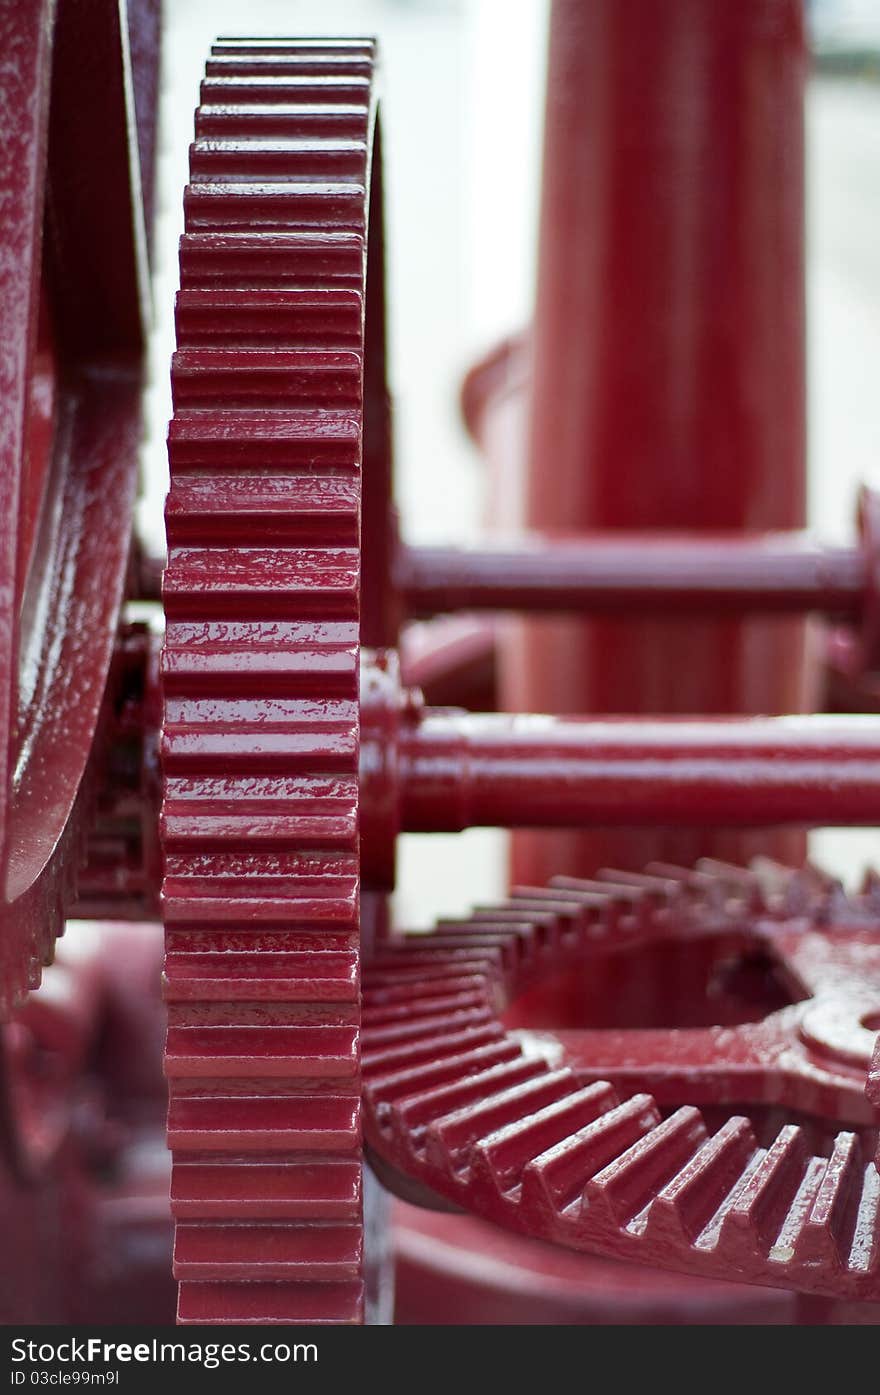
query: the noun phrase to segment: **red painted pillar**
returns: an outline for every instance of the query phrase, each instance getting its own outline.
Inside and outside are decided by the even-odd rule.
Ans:
[[[758,530],[802,527],[805,489],[803,166],[804,34],[800,0],[662,0],[554,0],[550,48],[538,278],[529,392],[527,468],[520,523],[542,530],[616,529]],[[503,703],[512,710],[607,714],[775,713],[805,709],[804,623],[788,619],[652,619],[643,621],[530,619],[514,625],[502,657]],[[536,883],[557,872],[586,871],[595,864],[638,865],[654,857],[683,863],[705,854],[740,860],[758,849],[791,860],[803,852],[799,836],[673,830],[515,836],[514,879]]]

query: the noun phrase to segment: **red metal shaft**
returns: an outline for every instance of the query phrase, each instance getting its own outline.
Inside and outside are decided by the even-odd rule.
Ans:
[[[409,831],[455,831],[473,826],[550,828],[604,826],[723,827],[873,825],[880,822],[880,722],[871,717],[794,717],[742,719],[602,720],[498,714],[480,715],[429,709],[419,718],[401,727],[398,770],[402,829]]]
[[[398,582],[410,614],[423,616],[459,610],[492,609],[540,612],[631,613],[637,618],[653,614],[803,614],[811,611],[858,620],[866,602],[868,562],[860,549],[825,547],[803,532],[734,537],[598,534],[567,540],[532,534],[515,546],[476,550],[447,547],[402,548],[398,562]]]

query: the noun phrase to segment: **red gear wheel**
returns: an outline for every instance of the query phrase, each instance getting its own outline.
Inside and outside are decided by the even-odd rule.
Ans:
[[[504,1227],[575,1248],[698,1274],[861,1300],[880,1297],[880,1179],[855,1130],[816,1140],[805,1116],[849,1122],[873,1143],[874,1112],[863,1094],[873,1035],[862,1023],[880,1008],[880,948],[875,885],[853,900],[811,868],[799,873],[767,864],[750,871],[709,863],[691,873],[660,866],[643,876],[609,872],[591,882],[559,877],[547,889],[521,891],[509,902],[388,945],[364,973],[362,1047],[366,1137],[380,1175],[406,1199],[441,1198]],[[653,984],[671,981],[644,964],[651,947],[677,945],[694,961],[717,966],[746,949],[780,972],[801,1000],[763,1017],[759,1001],[749,1021],[687,1031],[554,1033],[511,1028],[509,1011],[564,968],[625,991],[620,956],[639,951],[641,1008]],[[749,1120],[729,1111],[742,1103],[782,1107],[761,1147]],[[710,1123],[694,1105],[709,1104],[715,1119]]]
[[[142,192],[132,145],[136,131],[124,10],[89,0],[76,6],[30,0],[0,13],[0,45],[6,55],[2,99],[9,126],[0,156],[0,197],[4,210],[0,303],[5,345],[0,366],[0,509],[4,522],[0,542],[0,644],[5,662],[0,688],[0,1017],[5,1019],[41,977],[73,899],[115,699],[114,653],[127,580],[140,439],[141,362],[147,289]],[[152,70],[147,59],[137,69],[145,79]],[[149,24],[148,5],[138,15]]]
[[[166,512],[169,554],[164,584],[167,630],[162,662],[164,700],[162,833],[166,858],[162,896],[166,929],[168,1136],[173,1155],[174,1262],[181,1322],[353,1322],[363,1308],[358,953],[359,549],[366,237],[375,100],[372,40],[219,41],[208,61],[186,195],[169,450],[171,485]]]

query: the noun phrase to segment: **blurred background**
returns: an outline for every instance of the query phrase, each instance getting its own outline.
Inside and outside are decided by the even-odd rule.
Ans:
[[[208,48],[218,34],[377,34],[382,51],[390,324],[390,380],[395,402],[397,493],[405,536],[417,542],[471,541],[480,533],[484,484],[481,464],[459,421],[458,394],[463,371],[501,336],[527,322],[532,304],[548,5],[545,0],[246,0],[165,0],[153,331],[142,525],[155,550],[163,547],[162,507],[167,481],[164,434],[170,411],[169,373],[183,189],[199,82]],[[815,61],[807,98],[807,197],[810,526],[824,539],[837,543],[852,539],[856,486],[879,473],[880,434],[880,0],[812,0],[807,8]],[[487,829],[464,835],[405,837],[399,862],[398,921],[419,928],[500,892],[504,875],[503,835]],[[852,881],[875,853],[876,833],[839,830],[814,833],[811,851],[830,869]]]

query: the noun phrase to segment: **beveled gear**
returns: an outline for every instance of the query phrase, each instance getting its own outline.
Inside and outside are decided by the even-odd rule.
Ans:
[[[545,889],[527,889],[466,919],[391,941],[364,973],[362,1048],[366,1139],[382,1178],[410,1200],[438,1198],[516,1231],[574,1248],[717,1278],[730,1277],[842,1298],[876,1300],[880,1294],[880,1182],[873,1159],[875,1114],[864,1093],[873,1035],[867,1027],[880,1008],[880,941],[876,882],[852,899],[814,869],[796,872],[766,863],[746,870],[706,862],[690,872],[658,865],[641,876],[609,871],[591,882],[559,877]],[[645,953],[657,945],[676,946],[722,970],[738,963],[779,974],[798,1000],[746,1018],[689,1030],[556,1032],[516,1015],[517,1002],[568,970],[576,979],[594,974],[626,996],[620,965],[628,956],[645,989],[665,982]],[[751,1104],[770,1111],[763,1138],[738,1109]]]

